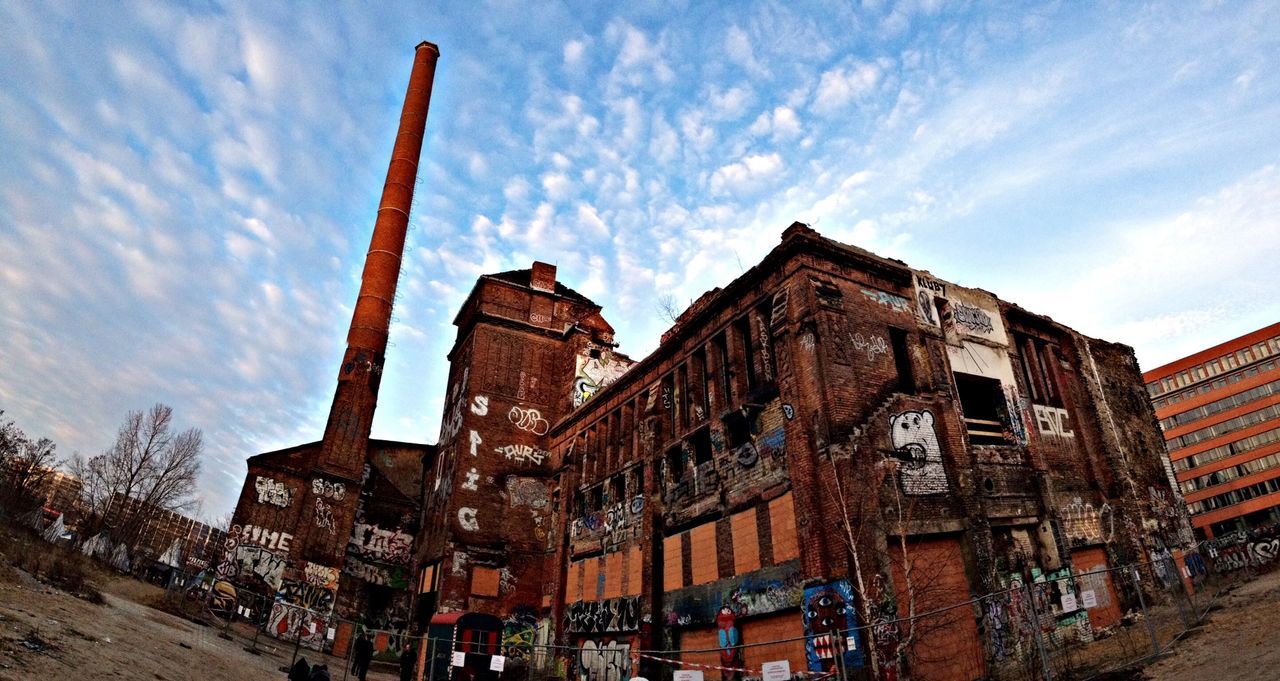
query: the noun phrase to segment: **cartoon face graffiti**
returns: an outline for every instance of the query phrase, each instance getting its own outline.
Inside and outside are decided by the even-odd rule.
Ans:
[[[838,651],[842,652],[845,666],[852,668],[864,664],[860,645],[847,645],[846,640],[857,636],[857,619],[853,605],[852,587],[846,579],[828,584],[805,588],[802,612],[806,636],[806,656],[809,670],[815,672],[831,671]]]
[[[736,625],[736,614],[732,608],[726,605],[721,607],[716,617],[716,622],[718,629],[718,638],[720,650],[720,662],[723,667],[739,667],[741,663],[740,655],[741,651],[741,640],[740,633]],[[735,673],[723,673],[722,678],[727,679],[736,677]]]
[[[899,466],[900,479],[905,493],[915,495],[942,493],[947,491],[948,485],[934,424],[934,415],[927,410],[901,412],[890,417],[890,432],[892,447],[904,463]]]

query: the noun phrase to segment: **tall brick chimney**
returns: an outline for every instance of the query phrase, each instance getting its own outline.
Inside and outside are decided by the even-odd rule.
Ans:
[[[417,46],[399,126],[362,276],[362,281],[347,339],[347,347],[338,376],[338,384],[325,431],[319,465],[328,473],[357,480],[363,469],[385,354],[396,289],[439,51],[436,45],[425,41]]]

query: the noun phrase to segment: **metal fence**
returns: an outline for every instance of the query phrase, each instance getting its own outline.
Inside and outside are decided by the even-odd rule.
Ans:
[[[248,650],[272,651],[290,662],[301,654],[343,665],[344,677],[351,672],[352,637],[360,630],[369,633],[379,651],[373,670],[389,670],[406,644],[427,681],[448,679],[520,681],[624,681],[639,676],[658,681],[671,680],[677,671],[701,671],[707,679],[746,681],[768,677],[763,668],[747,665],[743,659],[790,658],[791,680],[868,679],[1058,681],[1090,679],[1139,665],[1163,653],[1203,619],[1221,592],[1268,569],[1273,551],[1254,548],[1242,538],[1243,551],[1231,543],[1202,544],[1201,550],[1137,564],[1087,571],[1066,568],[1025,581],[1011,581],[1004,590],[900,618],[881,618],[853,629],[826,634],[819,645],[814,634],[763,641],[738,641],[725,664],[724,647],[645,650],[629,635],[557,645],[541,643],[549,637],[524,626],[488,638],[413,636],[403,630],[385,630],[299,608],[299,617],[287,605],[246,590],[237,591],[205,574],[173,576],[168,590],[170,607],[219,627],[224,638],[239,639]],[[814,665],[813,650],[826,650]],[[336,650],[340,659],[323,656]]]

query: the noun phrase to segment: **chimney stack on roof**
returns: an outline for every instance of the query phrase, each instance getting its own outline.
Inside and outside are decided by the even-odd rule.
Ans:
[[[530,284],[532,288],[549,292],[554,292],[556,287],[556,266],[541,262],[535,261],[532,266],[530,280]]]

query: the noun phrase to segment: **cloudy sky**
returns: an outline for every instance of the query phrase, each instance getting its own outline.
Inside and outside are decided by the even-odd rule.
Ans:
[[[561,280],[603,304],[626,353],[643,357],[666,326],[654,301],[666,293],[685,303],[756,263],[792,220],[971,287],[980,286],[1095,336],[1130,343],[1148,368],[1280,319],[1280,62],[1280,6],[1273,2],[1046,3],[1042,6],[941,0],[795,3],[529,3],[523,2],[306,4],[203,2],[185,9],[169,3],[0,2],[0,407],[31,434],[53,437],[63,454],[105,449],[126,411],[164,400],[182,425],[203,428],[208,451],[201,487],[206,517],[228,512],[244,478],[244,457],[321,436],[413,53],[423,38],[440,44],[441,56],[375,437],[431,442],[438,431],[452,316],[478,274],[547,261],[558,264]]]

